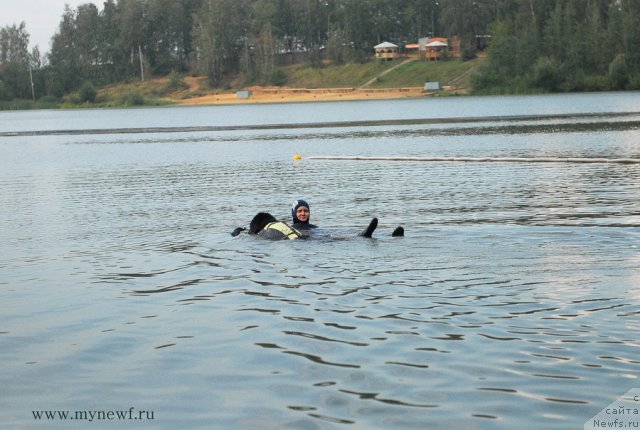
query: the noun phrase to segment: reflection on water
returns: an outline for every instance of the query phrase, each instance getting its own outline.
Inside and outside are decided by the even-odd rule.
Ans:
[[[566,124],[550,133],[547,125],[506,123],[484,134],[485,126],[427,125],[281,130],[255,130],[166,134],[16,137],[0,139],[0,239],[4,243],[0,260],[0,338],[4,367],[0,379],[6,395],[0,398],[3,420],[12,428],[41,428],[30,412],[35,409],[68,410],[154,410],[153,428],[297,429],[332,428],[576,428],[637,383],[640,261],[640,172],[635,165],[521,164],[319,161],[305,159],[308,154],[350,155],[639,157],[638,125],[610,127],[601,121],[589,126]],[[290,200],[304,196],[312,204],[312,222],[320,224],[323,240],[267,242],[245,235],[234,238],[228,234],[262,209],[286,220]],[[354,237],[374,215],[381,220],[373,240]],[[390,237],[396,224],[406,227],[405,238]],[[291,160],[296,151],[304,154],[301,163]]]
[[[396,127],[393,131],[398,132],[397,127],[407,126],[446,125],[446,129],[437,131],[444,134],[459,133],[465,134],[496,133],[517,133],[602,130],[637,129],[639,112],[611,112],[609,113],[587,113],[536,115],[490,116],[480,117],[457,117],[449,118],[435,117],[403,119],[391,119],[315,122],[292,122],[272,124],[212,125],[204,126],[190,126],[109,128],[105,127],[90,129],[84,128],[58,129],[17,130],[0,131],[0,137],[39,136],[131,134],[222,132],[236,131],[275,130],[307,130],[337,128],[352,128],[363,127],[369,130],[381,127]],[[466,129],[456,130],[453,125],[468,125]],[[369,134],[356,133],[360,137],[371,137],[374,131]],[[402,130],[407,134],[416,130]],[[500,125],[503,123],[511,123],[508,125]]]

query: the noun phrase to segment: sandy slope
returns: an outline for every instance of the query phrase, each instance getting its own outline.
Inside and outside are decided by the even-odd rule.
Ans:
[[[308,89],[251,87],[252,95],[248,98],[239,98],[235,92],[208,95],[181,100],[180,103],[186,105],[221,104],[238,104],[261,103],[328,101],[348,100],[387,99],[418,97],[427,95],[421,87],[411,88],[383,89],[379,90],[372,89],[338,88]]]

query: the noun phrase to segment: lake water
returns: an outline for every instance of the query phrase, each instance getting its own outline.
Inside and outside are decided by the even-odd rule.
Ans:
[[[393,101],[61,111],[0,112],[0,388],[0,424],[9,429],[77,428],[238,429],[576,429],[630,389],[639,387],[640,355],[640,165],[633,164],[429,162],[308,160],[313,155],[481,157],[583,157],[640,158],[640,93],[603,93],[553,96],[437,98]],[[301,196],[311,202],[311,221],[322,226],[324,240],[272,242],[228,234],[263,209],[287,220],[291,201]],[[373,239],[354,237],[375,216],[381,220]],[[38,411],[70,412],[70,418],[36,419]],[[405,226],[405,238],[389,236],[396,225]],[[123,420],[108,412],[127,411]]]

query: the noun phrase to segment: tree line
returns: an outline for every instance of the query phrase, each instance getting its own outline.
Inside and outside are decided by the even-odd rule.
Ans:
[[[582,91],[640,89],[640,2],[636,0],[530,0],[509,2],[512,7],[501,9],[490,29],[492,40],[488,60],[474,77],[473,84],[475,90],[493,92],[502,91],[511,93],[535,90],[554,91]]]
[[[402,46],[428,36],[459,37],[466,58],[473,56],[479,36],[490,35],[489,57],[472,81],[477,91],[523,91],[534,88],[552,91],[638,88],[640,84],[640,3],[636,0],[188,0],[106,0],[101,10],[90,2],[73,9],[66,5],[48,53],[42,56],[37,46],[29,52],[29,35],[24,23],[0,29],[0,99],[54,97],[78,89],[84,81],[99,85],[174,72],[206,75],[214,86],[223,85],[228,76],[240,76],[245,83],[282,83],[283,77],[279,66],[287,54],[300,53],[311,66],[321,67],[324,59],[336,63],[367,60],[375,44],[386,40]]]

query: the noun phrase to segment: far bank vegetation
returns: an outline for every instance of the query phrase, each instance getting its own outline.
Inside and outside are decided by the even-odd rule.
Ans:
[[[104,88],[117,83],[140,83],[129,92],[118,96],[118,105],[156,103],[151,99],[188,92],[190,77],[204,76],[207,84],[198,86],[198,91],[219,91],[255,85],[356,86],[392,65],[372,58],[373,46],[385,40],[397,44],[401,49],[425,37],[458,38],[462,57],[447,60],[452,65],[429,68],[419,61],[398,69],[373,83],[373,87],[420,85],[431,79],[461,74],[454,64],[474,59],[482,50],[487,56],[468,78],[468,85],[474,93],[514,93],[640,89],[640,2],[633,0],[227,0],[106,0],[101,9],[90,3],[71,8],[66,5],[47,54],[39,46],[29,48],[29,34],[24,23],[0,28],[0,104],[12,103],[23,108],[29,99],[37,107],[47,107],[65,101],[74,104],[99,103]],[[144,83],[165,76],[161,85],[145,91]]]

